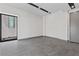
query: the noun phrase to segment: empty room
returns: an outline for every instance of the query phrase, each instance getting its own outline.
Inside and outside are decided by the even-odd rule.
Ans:
[[[79,3],[0,3],[0,35],[1,33],[0,38],[0,56],[79,56],[79,35],[78,37],[79,33]]]

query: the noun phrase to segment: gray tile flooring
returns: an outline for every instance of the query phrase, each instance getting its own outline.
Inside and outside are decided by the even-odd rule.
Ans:
[[[36,37],[38,38],[33,38],[24,40],[20,40],[16,41],[18,40],[12,41],[11,41],[0,43],[0,56],[79,56],[79,44],[72,43],[66,42],[66,41],[54,38],[46,37]]]

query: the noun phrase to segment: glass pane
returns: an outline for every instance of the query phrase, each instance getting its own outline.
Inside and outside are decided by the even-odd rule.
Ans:
[[[15,28],[15,17],[11,16],[8,16],[8,27],[11,28]]]

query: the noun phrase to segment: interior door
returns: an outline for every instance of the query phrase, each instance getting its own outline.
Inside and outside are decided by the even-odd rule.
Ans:
[[[79,12],[72,12],[74,13],[70,13],[70,39],[72,42],[76,42],[79,43]]]

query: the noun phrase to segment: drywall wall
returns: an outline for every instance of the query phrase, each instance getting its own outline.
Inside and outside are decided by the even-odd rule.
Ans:
[[[63,11],[57,11],[57,12],[50,14],[43,18],[45,19],[43,19],[46,23],[47,24],[42,26],[47,26],[44,28],[46,28],[45,32],[44,33],[43,31],[44,35],[57,38],[65,40],[67,40],[67,28],[68,18],[69,14],[67,12]]]
[[[8,14],[18,16],[18,39],[29,38],[30,37],[39,36],[43,34],[43,29],[42,31],[43,28],[42,23],[43,25],[43,20],[41,19],[44,19],[40,16],[35,15],[23,10],[16,8],[14,8],[10,6],[4,4],[0,4],[0,13]]]
[[[18,39],[29,38],[29,37],[40,36],[41,35],[54,37],[62,39],[67,40],[67,28],[68,24],[67,26],[68,20],[68,18],[69,14],[67,12],[63,11],[58,11],[56,12],[43,17],[35,15],[21,9],[15,8],[4,4],[0,4],[0,11],[1,13],[13,15],[18,16]]]
[[[46,16],[43,16],[43,36],[46,36]]]

